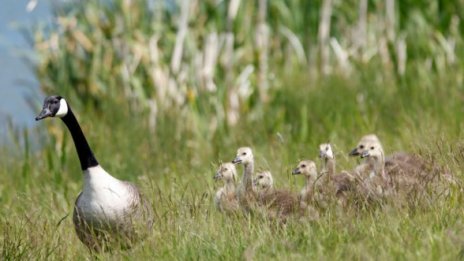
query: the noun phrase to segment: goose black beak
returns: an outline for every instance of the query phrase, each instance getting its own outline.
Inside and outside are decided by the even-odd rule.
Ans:
[[[52,113],[48,108],[44,108],[40,113],[35,119],[37,121],[41,120],[45,118],[53,116],[52,115]]]
[[[300,168],[295,168],[294,170],[293,168],[292,175],[296,175],[301,174],[301,173],[299,169]]]
[[[358,152],[357,148],[354,148],[349,154],[349,156],[359,156],[362,155]]]
[[[233,160],[232,161],[233,164],[238,164],[242,162],[242,160],[241,159],[237,157],[238,158],[236,158]]]
[[[370,156],[369,152],[368,151],[364,151],[360,156],[361,158],[365,158]]]

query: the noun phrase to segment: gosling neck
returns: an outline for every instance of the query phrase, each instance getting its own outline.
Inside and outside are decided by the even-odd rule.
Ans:
[[[328,176],[333,176],[335,173],[335,164],[336,166],[335,158],[325,158],[325,171],[327,172]]]
[[[247,191],[251,191],[252,189],[252,178],[254,171],[254,162],[253,160],[244,164],[244,173],[242,179],[242,184],[244,184],[245,188]]]
[[[224,185],[224,186],[226,193],[233,193],[235,190],[235,182],[232,180],[226,180],[225,184]]]
[[[377,156],[375,157],[369,158],[367,163],[371,170],[377,176],[385,177],[385,164],[383,154],[381,156]]]
[[[310,190],[312,189],[317,178],[318,177],[316,177],[312,175],[307,175],[305,176],[306,180],[305,188],[306,190]]]

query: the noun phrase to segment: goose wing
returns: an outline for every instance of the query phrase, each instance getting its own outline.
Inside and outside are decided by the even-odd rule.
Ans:
[[[140,191],[137,186],[129,182],[123,181],[123,183],[127,186],[129,199],[130,199],[129,210],[127,213],[132,221],[140,222],[140,223],[145,225],[147,229],[151,229],[153,225],[154,220],[154,216],[153,209],[150,203],[144,195]]]

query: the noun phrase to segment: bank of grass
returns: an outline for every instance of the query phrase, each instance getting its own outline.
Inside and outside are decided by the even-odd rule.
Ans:
[[[203,123],[198,117],[181,123],[172,114],[160,119],[156,132],[150,132],[143,114],[134,115],[124,108],[113,106],[110,101],[103,102],[102,117],[92,112],[91,107],[75,111],[100,163],[116,177],[136,182],[151,199],[156,215],[156,222],[151,236],[132,250],[102,254],[103,258],[132,259],[155,258],[169,260],[216,259],[233,260],[245,258],[291,260],[322,259],[460,259],[464,244],[463,201],[461,193],[462,171],[464,158],[460,117],[462,109],[458,97],[462,92],[459,85],[429,90],[379,88],[361,81],[331,78],[320,82],[320,86],[301,88],[308,83],[306,77],[293,77],[288,78],[288,87],[281,89],[270,105],[264,106],[256,119],[245,120],[234,127],[224,127],[211,136],[203,135],[196,127]],[[226,217],[214,209],[212,199],[216,185],[211,178],[219,161],[229,161],[234,157],[236,148],[244,145],[253,147],[258,168],[272,169],[278,187],[299,191],[304,181],[299,177],[292,177],[289,170],[302,158],[317,159],[317,144],[330,140],[335,146],[339,169],[350,169],[357,163],[346,155],[360,136],[372,132],[378,133],[387,152],[402,150],[418,153],[443,164],[453,172],[459,181],[451,190],[450,196],[439,198],[412,208],[399,209],[388,207],[362,210],[330,208],[319,220],[291,219],[285,227],[257,217]],[[75,235],[70,217],[75,198],[81,188],[82,176],[70,136],[60,120],[41,121],[29,134],[41,144],[36,148],[27,148],[28,136],[17,131],[18,145],[2,149],[0,184],[1,202],[0,228],[1,254],[4,259],[78,259],[91,257]],[[186,128],[177,133],[176,124],[188,124]]]

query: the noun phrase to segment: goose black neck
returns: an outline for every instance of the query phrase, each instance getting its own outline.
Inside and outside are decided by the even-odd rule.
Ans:
[[[99,165],[85,137],[79,124],[70,107],[68,105],[68,112],[65,116],[61,118],[68,128],[70,132],[74,142],[75,146],[80,162],[82,171],[92,167]]]

